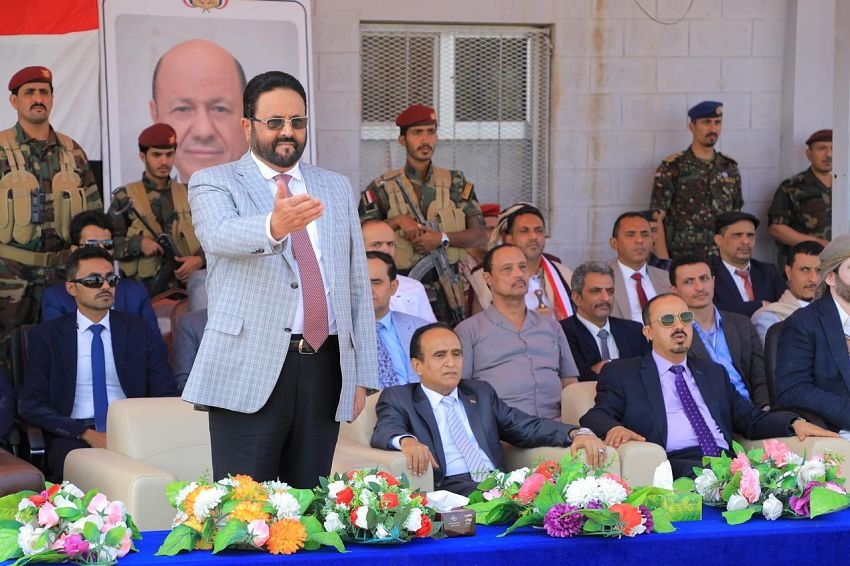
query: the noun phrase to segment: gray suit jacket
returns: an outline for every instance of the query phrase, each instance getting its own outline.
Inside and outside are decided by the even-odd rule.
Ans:
[[[632,320],[631,311],[628,295],[626,288],[626,283],[624,279],[617,260],[608,263],[614,273],[614,280],[615,294],[613,308],[610,316]],[[671,291],[671,287],[669,279],[669,273],[661,269],[647,265],[647,273],[652,284],[657,294],[667,293]]]
[[[194,228],[206,254],[208,265],[207,285],[209,300],[209,315],[202,343],[183,394],[183,399],[194,403],[248,413],[256,412],[266,403],[276,383],[286,356],[300,290],[297,269],[288,237],[281,246],[272,247],[267,237],[267,216],[273,210],[274,198],[249,152],[238,161],[198,171],[190,179],[189,196]],[[338,421],[352,420],[355,385],[378,389],[377,376],[375,321],[362,237],[351,184],[343,175],[300,163],[308,193],[321,199],[325,207],[323,215],[316,221],[323,263],[338,328],[342,389],[336,415]]]

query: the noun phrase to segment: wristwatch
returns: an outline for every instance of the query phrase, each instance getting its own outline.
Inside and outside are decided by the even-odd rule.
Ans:
[[[578,427],[580,428],[575,428],[571,430],[569,434],[571,440],[575,440],[576,436],[586,435],[590,435],[595,436],[595,433],[591,429],[584,427]]]
[[[441,232],[441,245],[444,247],[448,247],[450,244],[449,238],[445,232]]]

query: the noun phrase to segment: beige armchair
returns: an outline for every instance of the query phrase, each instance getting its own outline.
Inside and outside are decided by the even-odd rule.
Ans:
[[[658,465],[667,460],[666,452],[662,446],[653,443],[633,441],[626,443],[616,450],[619,458],[620,470],[620,475],[633,486],[651,485],[653,478],[654,472]],[[575,383],[569,385],[562,390],[561,411],[563,423],[578,424],[581,417],[594,406],[596,393],[596,381]]]
[[[211,477],[212,469],[207,413],[193,410],[193,406],[176,397],[124,399],[110,404],[107,423],[107,449],[88,448],[71,451],[65,461],[64,477],[85,491],[96,487],[110,498],[123,501],[140,530],[161,530],[170,528],[175,512],[167,502],[166,487],[171,482],[181,480],[192,481],[204,475]]]

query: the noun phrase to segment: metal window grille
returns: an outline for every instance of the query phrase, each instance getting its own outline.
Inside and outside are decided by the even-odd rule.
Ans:
[[[398,129],[394,124],[395,117],[411,103],[424,103],[437,109],[439,142],[433,161],[441,167],[461,170],[474,183],[479,202],[498,202],[504,206],[520,200],[529,201],[546,211],[548,203],[549,164],[550,34],[548,28],[463,26],[407,26],[364,23],[361,27],[362,93],[361,119],[360,184],[362,188],[382,173],[405,164],[405,150],[398,143]]]

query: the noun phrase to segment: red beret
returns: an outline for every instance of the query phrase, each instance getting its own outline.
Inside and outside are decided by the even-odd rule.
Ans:
[[[11,92],[17,91],[23,84],[38,82],[48,83],[52,86],[52,73],[48,68],[41,66],[30,66],[22,69],[15,73],[11,78],[8,87]]]
[[[485,203],[480,205],[481,210],[484,217],[498,217],[500,213],[500,205],[496,203]]]
[[[157,123],[143,130],[139,136],[138,141],[139,146],[148,148],[152,147],[159,148],[171,148],[177,146],[176,132],[170,125],[163,123]]]
[[[433,108],[420,104],[413,104],[406,109],[397,117],[395,122],[398,127],[408,127],[416,124],[425,123],[436,123],[436,113]]]
[[[815,132],[807,139],[805,143],[810,146],[814,143],[821,142],[832,142],[832,129],[823,129]]]

